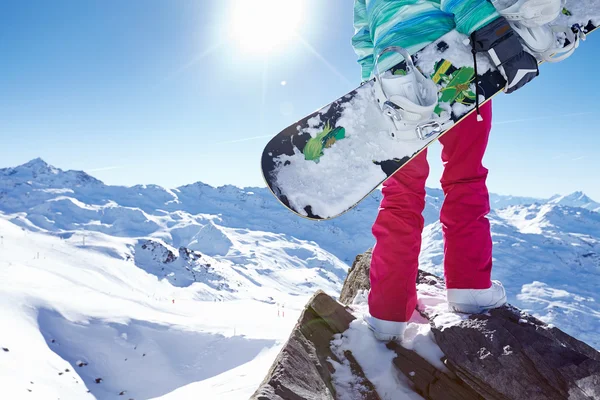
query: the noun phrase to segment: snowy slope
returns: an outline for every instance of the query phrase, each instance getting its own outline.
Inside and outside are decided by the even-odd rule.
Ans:
[[[277,318],[277,305],[246,299],[221,302],[199,300],[196,285],[179,288],[136,267],[134,263],[82,247],[73,239],[66,240],[24,230],[0,217],[0,326],[0,345],[4,350],[0,354],[0,383],[2,398],[64,399],[115,398],[122,392],[129,398],[146,399],[164,395],[186,384],[207,379],[248,363],[246,373],[259,380],[263,371],[254,371],[251,362],[275,351],[292,327],[300,305],[293,296],[280,294],[278,300],[289,305],[289,318]]]
[[[125,389],[131,398],[179,399],[206,393],[208,398],[246,399],[261,381],[309,296],[319,288],[336,295],[355,256],[373,245],[371,226],[376,216],[381,194],[375,193],[353,210],[334,221],[315,222],[302,219],[285,210],[265,188],[213,187],[200,183],[169,189],[151,185],[127,187],[109,186],[83,172],[63,171],[37,159],[19,167],[0,169],[0,300],[0,324],[15,328],[0,331],[0,358],[0,393],[11,398],[83,398],[113,398]],[[544,199],[490,195],[493,210],[490,215],[495,245],[494,277],[502,280],[509,291],[509,301],[600,349],[600,306],[596,287],[600,281],[600,216],[592,200],[581,193]],[[437,220],[444,196],[440,189],[428,189],[421,266],[440,275],[443,255],[441,228]]]

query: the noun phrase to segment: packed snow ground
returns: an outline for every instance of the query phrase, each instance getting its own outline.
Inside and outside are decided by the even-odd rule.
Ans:
[[[0,325],[9,328],[0,330],[0,397],[14,398],[109,399],[124,391],[124,398],[182,399],[205,394],[207,398],[246,399],[255,391],[290,332],[304,304],[317,288],[336,295],[355,256],[373,245],[371,230],[380,198],[377,193],[337,220],[317,223],[301,219],[286,211],[265,188],[212,187],[199,183],[173,189],[152,186],[116,187],[107,185],[82,172],[60,170],[38,159],[19,167],[0,170]],[[494,279],[502,279],[512,304],[600,349],[600,308],[597,291],[600,270],[600,205],[579,192],[547,199],[491,195],[491,219],[494,238]],[[444,197],[440,190],[428,189],[421,266],[426,270],[441,275],[443,250],[438,215]],[[427,325],[417,319],[411,322],[409,345],[435,361],[436,355]],[[355,322],[347,346],[367,349],[372,346],[365,325]],[[375,366],[357,349],[358,360]],[[401,387],[406,382],[396,381],[387,390]],[[380,385],[392,384],[381,378]]]

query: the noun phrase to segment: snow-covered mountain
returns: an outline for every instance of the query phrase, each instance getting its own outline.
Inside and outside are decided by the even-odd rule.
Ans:
[[[260,382],[308,297],[318,288],[336,295],[355,256],[373,245],[371,226],[376,216],[381,194],[375,192],[355,209],[334,220],[315,222],[299,218],[284,209],[265,188],[212,187],[201,182],[168,190],[155,185],[109,186],[81,171],[63,171],[37,159],[17,167],[0,170],[0,324],[14,328],[0,331],[0,365],[0,392],[16,398],[89,398],[108,399],[123,393],[132,398],[186,398],[206,394],[207,398],[247,398]],[[600,282],[600,207],[581,193],[544,199],[490,195],[493,210],[490,214],[495,245],[494,278],[504,281],[510,302],[600,349],[600,309],[597,287]],[[437,221],[444,194],[439,189],[428,189],[421,266],[441,275],[443,253],[441,227]]]
[[[239,188],[232,186],[212,187],[200,182],[169,190],[155,185],[140,185],[131,187],[109,186],[82,172],[63,171],[47,164],[39,158],[26,164],[13,168],[0,169],[0,211],[10,215],[13,222],[29,229],[46,231],[64,235],[68,232],[98,232],[117,237],[150,237],[163,240],[175,247],[185,247],[212,255],[227,253],[232,245],[229,234],[239,232],[271,232],[283,235],[290,241],[299,240],[312,241],[319,237],[319,245],[347,263],[351,262],[359,250],[365,250],[372,244],[368,232],[371,221],[376,215],[379,198],[375,195],[365,200],[364,205],[348,215],[330,223],[318,224],[294,216],[278,204],[266,188]],[[436,207],[429,207],[428,214],[435,215]]]
[[[600,204],[591,199],[581,191],[578,191],[571,194],[562,196],[560,195],[556,195],[552,197],[547,202],[553,204],[558,204],[567,206],[584,208],[596,212],[600,212]]]
[[[266,188],[240,188],[228,185],[216,188],[199,182],[169,190],[155,185],[138,185],[131,187],[109,186],[81,171],[64,171],[49,165],[39,158],[17,167],[0,169],[0,211],[11,215],[13,222],[34,230],[40,229],[51,232],[95,231],[118,237],[149,236],[164,240],[176,247],[184,246],[197,251],[226,253],[231,244],[221,233],[222,228],[243,228],[255,231],[275,232],[299,239],[314,241],[346,263],[351,263],[355,255],[372,245],[371,226],[376,216],[381,196],[379,192],[375,192],[354,209],[335,220],[317,223],[296,217],[277,203]],[[426,224],[437,221],[444,195],[440,189],[428,189],[426,207],[424,213]],[[547,202],[547,200],[490,194],[492,208],[500,208],[515,205]]]

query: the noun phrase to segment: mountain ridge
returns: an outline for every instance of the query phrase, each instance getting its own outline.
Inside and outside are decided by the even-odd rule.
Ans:
[[[130,186],[116,185],[109,185],[81,170],[63,170],[47,163],[42,158],[38,157],[18,166],[12,167],[0,168],[0,178],[16,174],[20,171],[29,171],[56,176],[63,174],[70,177],[74,176],[79,177],[81,183],[88,183],[99,184],[111,188],[146,190],[158,190],[173,196],[173,200],[177,200],[176,192],[193,189],[201,194],[205,190],[216,190],[225,194],[237,191],[268,191],[267,187],[246,186],[242,187],[228,184],[217,186],[213,186],[200,181],[195,182],[171,188],[153,184],[138,184]],[[526,196],[502,195],[490,192],[490,201],[492,208],[503,208],[509,205],[522,205],[538,203],[548,203],[568,205],[588,209],[600,213],[600,204],[589,197],[582,191],[577,191],[564,195],[556,194],[548,198],[542,198]],[[428,196],[443,198],[443,193],[441,189],[427,187]]]

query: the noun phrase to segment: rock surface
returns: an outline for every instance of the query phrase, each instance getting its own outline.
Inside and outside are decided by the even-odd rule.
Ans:
[[[522,399],[527,400],[574,399],[600,399],[600,353],[585,344],[567,335],[555,327],[551,327],[511,306],[504,306],[483,315],[473,315],[457,324],[449,327],[436,327],[434,323],[432,330],[437,343],[447,357],[446,364],[460,378],[486,399]]]
[[[344,282],[340,295],[340,302],[343,304],[349,305],[359,292],[363,290],[367,290],[370,288],[369,271],[369,265],[371,257],[371,248],[368,251],[357,256]]]
[[[252,396],[250,400],[335,400],[335,389],[332,383],[333,366],[326,360],[329,358],[340,361],[330,350],[330,342],[335,334],[344,332],[355,318],[339,303],[322,291],[318,291],[309,302],[287,342],[276,359],[267,376],[258,389]],[[353,374],[360,378],[361,385],[364,389],[359,400],[380,400],[370,381],[369,383],[356,361],[349,352],[345,355],[350,362]]]
[[[393,361],[394,365],[411,381],[414,386],[414,390],[426,399],[437,400],[479,400],[483,398],[475,391],[463,382],[455,375],[450,375],[437,369],[426,360],[414,351],[409,350],[394,342],[389,342],[387,347],[396,352],[397,356]]]

